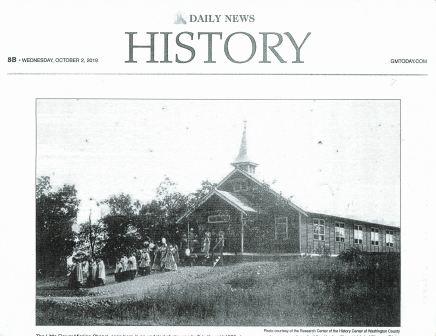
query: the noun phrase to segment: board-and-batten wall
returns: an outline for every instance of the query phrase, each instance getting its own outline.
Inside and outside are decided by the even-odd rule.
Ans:
[[[321,253],[337,254],[351,247],[357,247],[364,251],[371,252],[400,252],[400,229],[398,228],[356,221],[350,219],[329,217],[320,215],[310,215],[309,217],[301,216],[300,225],[300,252],[304,253],[323,254]],[[323,219],[325,222],[325,241],[314,240],[313,219]],[[344,223],[344,242],[336,242],[335,235],[335,222]],[[354,226],[359,224],[362,228],[362,244],[354,244]],[[371,245],[371,228],[375,228],[379,229],[379,245]],[[394,246],[389,248],[386,244],[386,230],[393,231],[393,240]]]

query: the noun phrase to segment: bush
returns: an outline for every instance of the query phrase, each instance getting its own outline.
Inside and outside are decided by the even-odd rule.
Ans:
[[[364,255],[365,253],[363,251],[356,247],[351,247],[346,250],[341,252],[338,257],[342,261],[350,263],[351,262],[355,263],[359,265],[363,264],[364,260]]]

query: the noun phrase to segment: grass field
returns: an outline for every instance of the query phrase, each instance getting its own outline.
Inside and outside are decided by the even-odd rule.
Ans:
[[[320,326],[400,326],[400,258],[389,258],[375,261],[370,259],[361,265],[346,263],[336,258],[295,258],[287,261],[242,263],[214,268],[201,266],[180,268],[177,272],[158,273],[121,283],[114,283],[111,275],[107,285],[90,289],[70,290],[65,287],[66,280],[37,281],[36,319],[37,325],[217,325]]]

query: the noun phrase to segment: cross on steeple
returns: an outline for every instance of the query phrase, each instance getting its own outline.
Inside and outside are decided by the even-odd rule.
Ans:
[[[249,173],[254,174],[255,172],[256,166],[258,166],[258,164],[254,162],[248,157],[247,141],[247,122],[248,121],[244,120],[244,124],[242,137],[239,152],[236,158],[232,164],[234,167],[242,170]]]

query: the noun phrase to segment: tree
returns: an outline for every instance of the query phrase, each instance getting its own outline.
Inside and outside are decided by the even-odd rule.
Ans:
[[[131,196],[127,194],[121,193],[118,195],[113,195],[107,199],[102,202],[107,204],[109,208],[109,215],[113,216],[117,215],[124,216],[133,216],[138,205],[139,201],[133,202]]]
[[[161,230],[170,241],[178,240],[180,235],[176,222],[188,209],[188,205],[189,197],[177,191],[176,184],[167,177],[165,177],[164,181],[161,182],[156,191],[156,200],[160,207],[161,215],[158,223],[161,227]]]
[[[125,254],[128,254],[141,246],[141,237],[136,226],[138,214],[139,201],[133,202],[131,196],[127,194],[121,193],[122,194],[112,196],[103,202],[109,206],[109,214],[102,218],[102,228],[106,235],[105,245],[102,248],[102,254],[109,260],[115,261],[115,259]]]
[[[216,186],[208,181],[203,181],[200,188],[192,194],[187,195],[180,193],[177,189],[177,185],[170,178],[165,177],[156,190],[156,197],[151,201],[144,204],[138,201],[134,201],[130,195],[121,193],[122,194],[112,196],[102,202],[109,206],[109,214],[102,219],[103,227],[106,233],[106,240],[105,245],[102,251],[107,258],[113,259],[129,252],[129,250],[142,247],[144,242],[147,238],[157,241],[164,237],[170,242],[178,242],[184,229],[179,227],[176,223],[179,218],[188,210],[194,208],[202,198],[210,193],[213,189]],[[89,234],[91,229],[84,227],[84,235]]]
[[[56,191],[52,191],[52,187],[48,176],[42,176],[37,179],[36,190],[36,266],[38,271],[42,274],[52,273],[61,269],[65,264],[67,256],[71,255],[74,245],[74,235],[72,227],[76,220],[78,211],[79,201],[77,197],[77,192],[74,185],[69,185],[65,184]]]
[[[89,251],[90,255],[93,257],[100,255],[105,242],[106,231],[103,225],[102,221],[97,221],[96,223],[92,223],[90,220],[80,225],[79,231],[77,235],[78,239],[78,247],[82,250]]]
[[[216,185],[215,183],[211,183],[211,182],[207,180],[203,180],[201,183],[201,187],[194,192],[188,195],[188,205],[189,209],[194,209],[203,198],[209,194],[215,189]]]
[[[194,208],[198,203],[202,199],[212,191],[216,185],[206,180],[201,182],[201,187],[193,193],[185,195],[177,191],[177,185],[166,176],[156,190],[156,199],[146,204],[140,209],[140,214],[145,215],[145,219],[141,224],[146,225],[153,239],[157,240],[164,236],[171,241],[178,241],[182,233],[185,229],[178,226],[176,222],[187,211]]]
[[[48,194],[51,190],[50,177],[48,176],[40,176],[42,177],[38,177],[36,187],[36,197],[37,199],[44,195],[44,194]]]
[[[165,230],[163,224],[165,220],[165,212],[160,203],[156,199],[143,205],[139,211],[138,219],[135,224],[141,236],[143,241],[144,241],[148,238],[154,241],[158,240],[163,236],[165,236]]]

